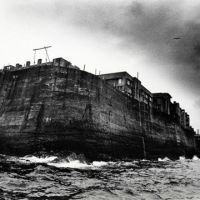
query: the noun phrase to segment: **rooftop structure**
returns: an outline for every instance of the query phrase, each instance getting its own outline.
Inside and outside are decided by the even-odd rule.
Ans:
[[[51,62],[42,62],[42,59],[38,59],[36,64],[31,65],[31,62],[29,61],[28,60],[24,66],[20,65],[22,64],[17,63],[16,66],[10,65],[4,66],[3,71],[10,71],[21,70],[27,68],[34,67],[40,65],[52,65],[56,66],[65,67],[79,69],[78,67],[73,65],[68,61],[64,59],[61,57],[57,58],[56,58]]]
[[[138,78],[134,77],[131,76],[131,75],[124,71],[125,72],[120,72],[105,74],[99,75],[100,78],[104,79],[108,83],[122,92],[126,94],[130,97],[146,104],[150,106],[152,106],[152,96],[151,92],[142,85],[140,80]]]

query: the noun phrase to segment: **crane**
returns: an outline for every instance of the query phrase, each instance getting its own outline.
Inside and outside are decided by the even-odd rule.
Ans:
[[[50,63],[50,60],[47,49],[53,46],[44,46],[44,47],[33,49],[34,53],[34,63],[35,65],[36,53],[38,50],[43,50],[44,49],[46,53],[46,62],[48,60]]]

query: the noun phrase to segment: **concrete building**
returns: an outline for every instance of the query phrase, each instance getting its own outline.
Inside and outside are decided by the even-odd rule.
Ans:
[[[132,77],[132,85],[133,91],[132,89],[133,92],[133,96],[135,100],[136,98],[139,102],[140,98],[140,94],[142,94],[140,92],[142,88],[141,82],[138,78],[134,77]]]
[[[173,102],[172,104],[171,102],[170,109],[170,114],[176,122],[182,126],[182,127],[187,129],[191,129],[190,122],[190,117],[188,113],[187,112],[186,113],[184,109],[180,108],[180,107],[179,103],[175,102]]]
[[[108,83],[114,87],[118,89],[122,92],[126,94],[131,97],[135,96],[134,95],[134,93],[139,93],[136,91],[134,91],[135,87],[133,85],[132,76],[130,75],[126,72],[118,72],[116,73],[112,73],[99,75],[100,78],[104,79]],[[138,87],[137,88],[138,90]]]
[[[141,84],[140,93],[140,102],[143,102],[151,107],[153,106],[153,97],[151,92],[142,85]]]
[[[181,109],[181,116],[180,120],[181,122],[181,126],[184,128],[186,128],[186,114],[184,109]]]
[[[186,128],[190,128],[190,115],[189,117],[188,113],[185,113],[185,121],[186,119],[185,125],[186,123]]]
[[[191,129],[190,122],[190,117],[187,112],[186,113],[184,109],[181,109],[181,118],[180,122],[181,120],[181,125],[182,127],[187,129]]]
[[[59,58],[57,58],[53,59],[53,64],[54,66],[58,66],[72,68],[79,69],[79,67],[73,65],[68,61],[64,59],[61,57]]]
[[[179,103],[178,103],[174,101],[174,102],[170,104],[170,113],[174,120],[179,124],[180,124],[180,122],[181,112]]]
[[[8,66],[4,66],[3,70],[14,70],[16,68],[12,65],[6,65]]]
[[[170,115],[170,111],[171,95],[167,93],[153,93],[153,105],[154,109],[160,112],[165,113],[165,114]]]
[[[61,58],[57,58],[53,59],[53,65],[56,66],[60,66],[65,67],[71,64],[70,62],[60,57]]]
[[[153,100],[151,92],[148,90],[142,85],[140,80],[135,77],[133,77],[125,71],[123,72],[112,73],[99,75],[99,77],[105,80],[106,80],[106,82],[110,84],[114,87],[118,89],[122,92],[131,97],[134,99],[138,100],[138,101],[146,104],[150,106],[152,106]]]

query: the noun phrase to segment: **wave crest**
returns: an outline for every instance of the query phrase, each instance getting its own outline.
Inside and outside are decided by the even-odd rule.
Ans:
[[[56,156],[37,156],[29,155],[22,157],[19,158],[18,161],[24,163],[38,163],[45,164],[58,168],[65,168],[84,169],[95,169],[99,168],[108,164],[107,162],[101,161],[94,161],[91,163],[89,163],[83,154],[78,155],[74,153],[70,154],[70,155],[63,158],[60,158]]]

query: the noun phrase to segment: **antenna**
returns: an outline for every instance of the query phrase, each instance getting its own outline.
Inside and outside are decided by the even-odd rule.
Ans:
[[[46,62],[48,60],[50,63],[50,60],[47,49],[53,46],[44,46],[44,47],[33,49],[34,53],[34,63],[35,65],[36,53],[39,49],[40,50],[44,49],[46,53]]]

